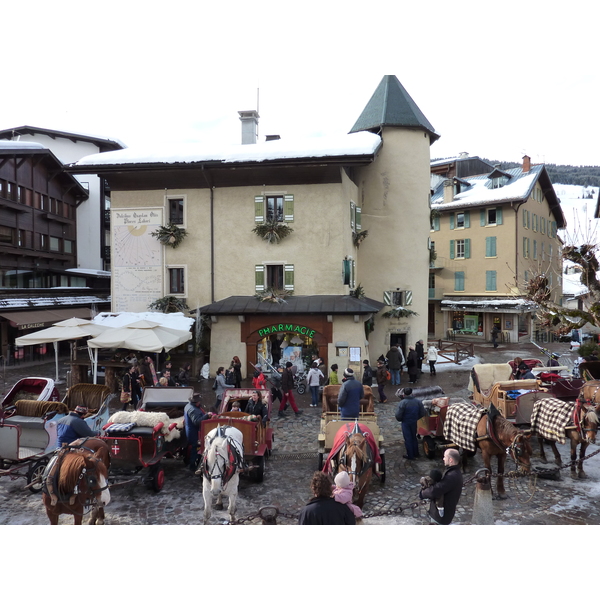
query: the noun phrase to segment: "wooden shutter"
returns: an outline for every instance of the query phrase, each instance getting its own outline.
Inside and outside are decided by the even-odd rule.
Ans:
[[[450,213],[449,218],[450,216],[450,228],[452,231],[455,227],[455,215],[454,213]]]
[[[294,264],[286,264],[284,270],[284,290],[289,291],[294,291]]]
[[[412,305],[413,297],[413,292],[410,290],[408,290],[404,292],[404,306]]]
[[[466,259],[470,258],[470,239],[465,239],[464,242],[464,255]]]
[[[436,215],[433,220],[433,227],[434,231],[439,231],[440,229],[440,216],[438,215]]]
[[[486,291],[496,291],[496,271],[486,271]]]
[[[265,290],[265,269],[264,265],[255,265],[255,292],[261,292]]]
[[[470,228],[470,212],[468,211],[467,210],[464,214],[464,227],[466,228]]]
[[[284,195],[284,222],[290,222],[294,220],[294,195]]]
[[[480,226],[485,226],[486,224],[486,209],[480,209]]]
[[[450,240],[450,259],[454,259],[455,257],[455,242],[454,240]]]
[[[362,226],[361,223],[361,214],[362,210],[359,206],[355,206],[355,224],[356,230],[357,232],[361,231]]]
[[[523,227],[526,228],[527,224],[527,212],[524,208],[522,215],[523,215]]]
[[[492,237],[486,237],[486,257],[496,257],[496,237],[494,236]]]
[[[501,207],[497,207],[496,210],[496,223],[497,225],[501,225],[503,224],[502,215],[502,209]]]
[[[454,291],[464,291],[464,272],[455,272],[455,282]]]
[[[384,291],[383,294],[383,300],[384,304],[392,306],[392,292],[390,291]]]
[[[255,202],[255,223],[264,223],[265,219],[265,205],[264,196],[255,196],[254,200]]]
[[[350,205],[350,223],[352,231],[356,230],[355,229],[355,205],[351,200]]]

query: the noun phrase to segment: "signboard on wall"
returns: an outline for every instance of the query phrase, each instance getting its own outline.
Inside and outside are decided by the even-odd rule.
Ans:
[[[111,209],[111,241],[112,289],[112,311],[144,312],[148,310],[148,305],[163,296],[163,278],[164,274],[163,249],[159,241],[151,235],[163,222],[162,208],[140,209]]]

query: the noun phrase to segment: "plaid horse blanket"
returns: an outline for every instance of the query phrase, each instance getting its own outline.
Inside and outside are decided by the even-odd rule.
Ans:
[[[563,444],[566,442],[565,427],[572,423],[572,418],[575,408],[575,403],[551,398],[546,398],[535,401],[531,418],[531,426],[532,434],[540,436],[550,441],[554,441]]]
[[[487,411],[469,404],[461,403],[450,405],[446,413],[443,430],[444,438],[458,445],[459,447],[469,451],[476,452],[476,442],[477,436],[476,432],[477,426],[482,417]]]

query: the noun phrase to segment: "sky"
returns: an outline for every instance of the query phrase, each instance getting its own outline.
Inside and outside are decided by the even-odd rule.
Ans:
[[[590,2],[549,3],[538,0],[486,3],[472,0],[416,2],[308,0],[301,3],[173,0],[166,4],[125,0],[94,3],[67,0],[33,1],[2,6],[3,23],[2,47],[12,49],[12,59],[3,61],[3,92],[0,102],[0,129],[28,125],[72,131],[120,140],[129,147],[185,142],[236,144],[241,142],[240,110],[259,109],[259,142],[269,133],[290,140],[348,133],[384,75],[396,75],[441,137],[431,148],[431,158],[454,156],[463,151],[492,160],[519,161],[526,153],[536,162],[598,166],[600,78],[595,74],[598,54],[593,25],[600,9]]]

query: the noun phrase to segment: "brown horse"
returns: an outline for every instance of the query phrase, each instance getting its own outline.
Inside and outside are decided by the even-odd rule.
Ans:
[[[366,494],[368,490],[373,472],[374,462],[373,453],[365,435],[361,431],[346,435],[346,440],[337,456],[337,460],[332,460],[332,469],[334,476],[341,471],[347,471],[351,482],[354,483],[353,496],[353,503],[362,508]]]
[[[104,524],[104,506],[110,502],[110,493],[108,489],[108,473],[110,465],[110,456],[108,447],[104,441],[97,438],[78,439],[67,446],[63,446],[51,460],[44,474],[42,499],[51,525],[57,525],[61,514],[73,515],[75,525],[81,525],[85,513],[91,508],[91,516],[89,524]]]
[[[599,423],[599,419],[598,415],[593,408],[578,402],[575,409],[574,416],[574,420],[577,424],[572,428],[565,428],[564,433],[566,437],[570,439],[571,444],[571,474],[581,478],[588,478],[583,469],[583,461],[587,447],[591,443],[595,443]],[[562,467],[562,460],[556,446],[556,442],[552,440],[545,440],[542,436],[538,436],[541,460],[543,463],[547,463],[543,442],[547,441],[551,446],[555,459],[555,464]],[[579,459],[577,461],[577,446],[581,444]]]
[[[586,403],[594,405],[597,415],[600,416],[600,380],[589,380],[583,384],[579,394],[578,398]]]
[[[508,421],[498,413],[493,415],[491,411],[480,419],[476,430],[477,434],[476,447],[481,449],[485,467],[491,472],[491,456],[497,456],[498,471],[496,495],[496,499],[506,499],[507,497],[504,486],[503,475],[507,456],[511,457],[515,462],[518,470],[527,473],[530,469],[530,458],[532,454],[532,450],[529,440],[531,433],[525,433]]]

